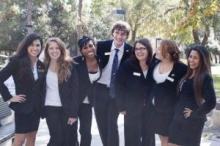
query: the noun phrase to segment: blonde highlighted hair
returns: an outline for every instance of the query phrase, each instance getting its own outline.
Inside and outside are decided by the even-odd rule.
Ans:
[[[66,47],[65,43],[59,38],[55,37],[52,37],[48,39],[45,46],[44,55],[44,62],[47,68],[49,67],[51,59],[49,55],[48,50],[50,46],[51,42],[55,42],[59,47],[60,52],[61,52],[60,56],[57,61],[57,67],[58,79],[59,83],[61,83],[65,81],[71,76],[72,62],[73,62],[71,56],[70,58],[69,52]]]

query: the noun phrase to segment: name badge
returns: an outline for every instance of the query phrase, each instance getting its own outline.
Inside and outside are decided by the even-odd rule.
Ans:
[[[137,72],[133,72],[133,75],[136,76],[141,76],[141,74]]]
[[[167,79],[168,80],[172,82],[174,82],[174,79],[168,76]]]
[[[105,54],[106,56],[111,54],[111,52],[105,52]]]

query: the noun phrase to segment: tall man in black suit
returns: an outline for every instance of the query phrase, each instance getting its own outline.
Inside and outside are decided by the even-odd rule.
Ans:
[[[130,31],[130,27],[128,23],[121,21],[117,21],[113,26],[111,32],[114,40],[101,41],[97,43],[97,56],[99,57],[102,71],[102,74],[96,85],[96,91],[94,107],[97,123],[101,139],[104,146],[119,146],[119,137],[117,121],[118,115],[118,111],[116,103],[114,85],[115,75],[120,64],[127,59],[130,55],[131,50],[131,46],[125,42],[127,39]]]

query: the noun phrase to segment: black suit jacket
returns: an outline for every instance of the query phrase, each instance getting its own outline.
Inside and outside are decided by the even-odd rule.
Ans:
[[[150,67],[149,74],[149,78],[151,82],[152,86],[150,90],[151,90],[150,96],[150,100],[152,100],[154,97],[154,103],[155,103],[154,107],[160,112],[166,113],[170,113],[173,112],[175,104],[176,104],[178,100],[177,93],[177,88],[178,84],[182,77],[186,74],[187,68],[188,67],[184,64],[180,62],[175,62],[173,68],[164,83],[156,83],[156,82],[153,77],[153,73],[155,68],[159,63],[160,61],[156,59],[155,58],[153,63],[152,61],[152,66]]]
[[[111,52],[111,48],[112,46],[113,40],[108,40],[106,41],[101,41],[97,43],[97,56],[99,57],[100,61],[101,68],[104,68],[107,64],[109,60],[109,52]],[[123,56],[121,60],[121,64],[123,62],[130,56],[132,47],[129,44],[125,43],[124,48],[124,52]]]
[[[146,78],[145,77],[140,66],[138,61],[135,59],[129,59],[123,63],[122,64],[119,69],[116,76],[116,97],[120,112],[125,110],[125,111],[131,108],[136,109],[143,107],[146,103],[148,92],[148,87],[152,85],[150,84],[148,76],[148,74]]]
[[[78,95],[79,91],[78,78],[76,68],[74,63],[73,63],[71,72],[71,76],[65,81],[61,83],[58,84],[59,90],[59,94],[61,101],[63,109],[65,113],[68,117],[77,117],[78,107],[79,107],[78,102]],[[46,87],[47,89],[46,82],[46,76],[48,69],[47,70],[42,80],[42,90],[41,110],[41,116],[44,117],[44,111],[46,95]]]
[[[94,83],[91,83],[89,77],[88,71],[85,58],[82,56],[78,56],[74,58],[74,60],[76,63],[76,69],[78,74],[79,86],[79,104],[81,104],[84,100],[87,95],[89,99],[91,105],[93,105],[94,99]],[[99,59],[97,57],[97,61],[99,65],[99,68],[101,68],[99,63]],[[100,70],[101,72],[101,69]],[[101,73],[100,74],[101,76]]]
[[[35,82],[32,70],[27,64],[27,62],[28,58],[24,58],[20,59],[13,57],[10,61],[5,68],[3,68],[0,72],[0,91],[4,100],[7,101],[12,97],[7,87],[5,86],[4,81],[8,79],[11,75],[12,76],[15,84],[15,92],[17,95],[22,94],[26,95],[26,101],[22,103],[20,103],[14,102],[10,103],[10,107],[16,112],[21,113],[29,113],[36,109],[38,105],[37,104],[40,99],[39,94],[38,95],[39,90],[38,85],[45,71],[45,69],[43,63],[39,61],[37,61],[37,63],[38,80],[36,80]]]

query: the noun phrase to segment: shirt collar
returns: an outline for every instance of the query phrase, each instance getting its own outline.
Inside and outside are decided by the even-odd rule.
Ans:
[[[118,48],[115,46],[114,41],[112,43],[111,51],[112,51],[117,48],[117,49],[119,49],[119,52],[123,52],[124,50],[124,42],[120,48]]]

